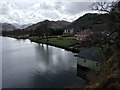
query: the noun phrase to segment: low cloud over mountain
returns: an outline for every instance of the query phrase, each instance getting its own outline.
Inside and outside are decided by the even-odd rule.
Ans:
[[[1,14],[0,22],[3,23],[5,22],[10,23],[16,23],[21,25],[26,24],[33,23],[31,24],[35,23],[46,20],[46,19],[51,20],[58,21],[56,20],[61,20],[72,21],[76,19],[81,16],[87,12],[92,12],[89,7],[91,4],[92,3],[91,0],[76,0],[73,2],[74,1],[65,0],[59,1],[61,0],[0,0],[0,16]]]

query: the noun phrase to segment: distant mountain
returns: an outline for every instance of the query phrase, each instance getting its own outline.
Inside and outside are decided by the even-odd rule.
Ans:
[[[18,30],[16,29],[21,30],[31,25],[32,24],[26,24],[22,25],[15,23],[9,24],[11,23],[0,23],[0,30],[9,31]]]
[[[83,16],[78,18],[78,19],[74,21],[69,25],[65,28],[65,29],[69,30],[74,29],[75,33],[76,31],[80,31],[86,29],[90,29],[95,32],[96,31],[100,31],[104,30],[102,31],[106,30],[108,21],[108,16],[110,15],[106,14],[101,14],[93,13],[95,14],[90,13],[83,15]]]
[[[13,24],[16,28],[21,29],[23,29],[31,25],[32,24],[25,24],[21,25],[16,23],[12,23],[12,26]]]
[[[39,22],[30,26],[29,25],[26,29],[25,27],[25,30],[34,30],[39,27],[40,28],[46,27],[45,26],[47,23],[47,28],[57,29],[61,29],[61,28],[65,27],[71,23],[69,22],[61,20],[63,21],[54,21],[44,20],[46,21]]]
[[[62,21],[51,21],[47,20],[39,22],[35,24],[32,24],[20,25],[16,23],[11,24],[5,23],[1,23],[0,29],[4,30],[9,31],[17,29],[21,29],[28,30],[28,31],[33,30],[33,31],[37,29],[38,30],[44,30],[47,28],[45,27],[56,30],[57,29],[64,29],[71,30],[71,29],[75,31],[73,32],[81,31],[87,29],[89,29],[95,32],[101,31],[105,31],[108,27],[107,26],[109,25],[107,25],[109,21],[108,20],[109,15],[107,14],[102,14],[92,13],[88,13],[86,14],[81,17],[80,17],[76,20],[71,23],[66,21],[60,20]]]
[[[7,23],[0,23],[0,30],[3,31],[1,30],[8,31],[12,31],[16,29],[17,29],[14,25]]]

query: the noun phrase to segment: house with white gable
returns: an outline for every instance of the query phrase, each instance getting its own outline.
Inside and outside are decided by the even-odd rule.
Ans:
[[[73,28],[71,29],[65,29],[63,33],[64,34],[73,34],[74,33],[74,29]]]

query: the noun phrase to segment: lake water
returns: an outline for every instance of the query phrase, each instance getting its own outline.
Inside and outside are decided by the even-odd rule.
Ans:
[[[50,88],[63,88],[67,86],[80,86],[84,85],[85,81],[85,80],[77,76],[77,61],[72,52],[67,51],[63,49],[57,48],[52,46],[48,46],[44,44],[39,44],[32,42],[31,43],[28,39],[24,40],[19,40],[11,38],[5,37],[0,37],[1,40],[2,38],[2,87],[5,88],[45,88],[43,87]]]

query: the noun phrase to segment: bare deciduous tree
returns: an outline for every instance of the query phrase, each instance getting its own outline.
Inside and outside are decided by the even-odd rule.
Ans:
[[[117,46],[118,49],[120,49],[120,1],[118,0],[115,2],[112,0],[109,2],[104,0],[100,2],[96,2],[94,3],[89,7],[93,10],[100,11],[101,12],[108,13],[110,18],[109,17],[109,22],[108,26],[113,30],[108,32],[111,32],[109,35],[104,38],[103,39],[99,45],[102,47],[102,43],[105,41],[107,41],[105,40],[109,38],[107,37],[109,37],[116,32],[118,33],[117,37],[118,38],[114,41]]]
[[[104,12],[110,13],[112,8],[115,6],[116,2],[113,1],[109,2],[102,0],[104,1],[98,2],[96,2],[91,5],[90,8],[93,10]]]
[[[113,33],[114,32],[118,32],[119,35],[120,33],[120,1],[119,0],[115,2],[113,1],[111,1],[109,2],[104,0],[100,2],[96,2],[94,3],[89,7],[93,10],[100,11],[101,12],[108,13],[110,17],[109,20],[110,20],[110,24],[111,22],[113,26],[111,27],[114,27],[114,31],[111,32],[112,34],[110,34],[111,36]],[[107,37],[109,37],[108,35]],[[102,41],[104,41],[103,39]],[[106,37],[105,38],[106,40]]]

